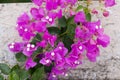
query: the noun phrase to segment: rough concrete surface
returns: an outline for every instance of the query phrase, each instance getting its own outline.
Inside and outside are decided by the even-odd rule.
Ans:
[[[97,62],[93,63],[92,63],[87,60],[84,61],[84,64],[79,66],[76,70],[72,70],[68,73],[69,77],[70,78],[66,77],[65,79],[74,80],[84,79],[84,80],[88,79],[99,80],[106,80],[110,79],[115,80],[120,80],[120,12],[119,14],[120,8],[120,0],[117,0],[117,5],[110,9],[111,10],[111,14],[110,17],[106,18],[100,17],[98,18],[102,19],[102,26],[105,27],[105,33],[109,35],[110,35],[111,39],[111,44],[106,48],[105,49],[101,48],[101,54],[99,58],[98,57]],[[0,4],[0,63],[6,63],[12,66],[15,64],[16,64],[16,59],[14,58],[14,54],[9,51],[7,47],[8,44],[14,41],[21,41],[21,39],[18,35],[17,31],[15,29],[17,16],[18,17],[21,13],[29,11],[30,8],[33,7],[33,4],[29,3],[14,3],[12,4]]]

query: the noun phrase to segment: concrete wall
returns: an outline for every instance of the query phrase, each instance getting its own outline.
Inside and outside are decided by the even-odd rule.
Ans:
[[[111,39],[111,44],[105,49],[101,48],[101,54],[96,63],[92,63],[87,60],[84,61],[86,62],[75,70],[71,70],[69,73],[69,78],[70,76],[72,77],[71,80],[78,80],[78,78],[85,79],[92,79],[96,80],[101,79],[120,79],[120,4],[120,0],[117,0],[117,5],[112,8],[111,9],[111,14],[109,18],[104,18],[100,16],[98,17],[103,20],[101,21],[103,22],[102,26],[105,27],[105,33],[109,35],[110,35]],[[14,59],[14,54],[9,51],[7,47],[8,43],[10,43],[14,41],[21,41],[21,39],[18,35],[16,29],[15,31],[16,20],[19,15],[23,12],[26,11],[26,12],[34,5],[30,3],[24,4],[26,3],[22,3],[18,4],[14,3],[15,4],[0,4],[0,63],[6,63],[10,65],[11,66],[13,66],[16,62],[15,57]],[[74,79],[73,77],[74,75]]]

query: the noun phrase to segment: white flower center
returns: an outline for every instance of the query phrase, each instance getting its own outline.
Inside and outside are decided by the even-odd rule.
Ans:
[[[23,29],[21,25],[20,28],[21,29]]]
[[[56,75],[51,75],[54,77],[56,77]]]
[[[32,45],[28,44],[27,43],[27,47],[30,47]]]
[[[98,29],[99,28],[96,24],[96,29]]]
[[[65,76],[68,76],[68,74],[65,74]]]
[[[82,50],[82,46],[79,46],[79,49]]]
[[[49,18],[49,21],[52,22],[52,18]]]
[[[27,51],[30,51],[30,48],[27,48]]]
[[[46,16],[46,19],[49,19],[49,16]]]
[[[25,28],[24,31],[27,32],[29,30]]]
[[[10,48],[14,48],[13,44],[12,46],[11,44]]]
[[[73,63],[78,64],[79,64],[79,61],[76,61]]]
[[[49,63],[51,61],[47,59],[46,62],[47,63]]]
[[[32,44],[31,47],[34,48],[36,46]]]
[[[55,54],[56,53],[52,52],[51,55],[54,56]]]
[[[59,49],[62,49],[62,47],[59,47]]]

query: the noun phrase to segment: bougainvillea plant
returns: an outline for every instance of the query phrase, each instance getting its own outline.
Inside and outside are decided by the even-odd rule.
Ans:
[[[14,52],[15,54],[16,59],[20,62],[21,62],[20,65],[15,65],[15,66],[11,68],[11,71],[5,64],[1,64],[1,72],[2,72],[9,75],[8,79],[11,80],[57,80],[59,75],[60,76],[67,76],[67,72],[71,69],[75,69],[77,66],[82,65],[84,59],[86,58],[90,61],[92,62],[96,62],[97,58],[100,54],[100,51],[99,46],[106,47],[110,44],[110,40],[109,36],[104,33],[104,29],[101,25],[101,20],[98,19],[95,21],[92,20],[92,15],[97,15],[95,16],[102,14],[98,11],[102,11],[104,17],[108,17],[109,15],[109,10],[106,8],[111,7],[115,5],[115,0],[100,0],[96,1],[99,2],[98,8],[90,8],[89,5],[94,4],[92,0],[32,0],[32,2],[37,6],[32,8],[31,8],[30,12],[31,16],[29,16],[26,12],[19,16],[17,20],[17,26],[16,28],[19,34],[19,36],[24,40],[21,42],[14,42],[8,45],[10,51]],[[25,65],[21,65],[23,63]]]

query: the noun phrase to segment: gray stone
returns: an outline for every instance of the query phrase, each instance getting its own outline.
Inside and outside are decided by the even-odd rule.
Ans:
[[[105,33],[109,35],[110,35],[111,39],[111,44],[106,48],[105,49],[101,48],[101,52],[100,56],[97,61],[98,62],[92,63],[87,60],[85,60],[83,65],[80,65],[77,69],[73,70],[70,70],[68,73],[68,77],[65,77],[65,79],[73,80],[84,79],[84,80],[88,79],[92,79],[96,80],[101,79],[101,80],[106,79],[104,80],[111,79],[120,79],[120,26],[120,15],[119,11],[120,5],[120,0],[115,0],[117,1],[117,5],[110,9],[111,11],[111,15],[109,16],[111,17],[105,18],[100,15],[99,18],[102,19],[102,25],[105,29]],[[19,37],[17,32],[15,28],[16,26],[16,20],[19,15],[24,12],[28,12],[31,7],[33,7],[33,4],[29,3],[16,3],[12,4],[0,4],[0,63],[6,63],[12,66],[17,63],[13,53],[11,53],[8,49],[7,45],[12,42],[17,41],[21,41],[21,38]]]

